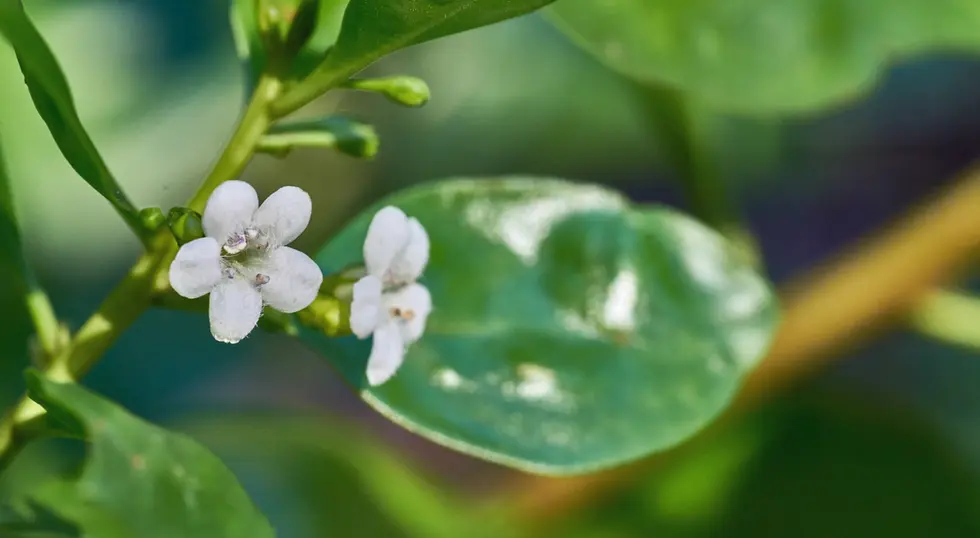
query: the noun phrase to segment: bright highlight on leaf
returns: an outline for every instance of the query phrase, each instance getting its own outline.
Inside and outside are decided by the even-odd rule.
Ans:
[[[722,236],[683,214],[661,207],[635,207],[613,190],[550,179],[516,177],[478,180],[460,179],[429,184],[398,192],[361,214],[315,257],[326,274],[364,259],[372,276],[358,283],[350,325],[360,336],[373,326],[373,312],[392,306],[377,298],[385,281],[409,282],[425,267],[425,285],[435,307],[426,320],[424,336],[407,348],[398,373],[377,387],[369,363],[394,340],[374,332],[373,346],[356,338],[329,338],[314,329],[303,330],[300,337],[324,354],[370,405],[397,423],[437,442],[469,454],[544,474],[572,474],[613,466],[679,444],[710,422],[727,406],[743,378],[764,355],[776,325],[776,303],[767,283]],[[415,216],[432,242],[427,265],[420,249],[411,248],[412,227],[405,213]]]
[[[210,320],[212,334],[217,341],[236,344],[249,334],[258,322],[264,304],[282,312],[293,313],[306,307],[314,300],[323,278],[319,268],[306,254],[286,246],[302,233],[309,223],[312,207],[309,195],[297,187],[285,186],[273,193],[260,207],[255,190],[247,183],[240,181],[228,181],[216,188],[209,199],[202,217],[206,237],[188,242],[181,247],[171,265],[169,275],[171,285],[176,292],[185,298],[196,298],[210,293]]]
[[[368,274],[353,285],[350,321],[351,331],[362,340],[373,334],[373,343],[367,366],[367,380],[372,387],[382,384],[393,376],[403,361],[406,347],[420,338],[424,332],[427,318],[432,309],[432,299],[426,287],[415,282],[421,275],[428,261],[430,245],[427,232],[417,219],[408,217],[398,208],[390,206],[381,209],[374,217],[368,229],[363,251]]]

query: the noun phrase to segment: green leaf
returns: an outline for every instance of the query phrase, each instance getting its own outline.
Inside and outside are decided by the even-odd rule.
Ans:
[[[243,491],[234,476],[219,459],[187,436],[170,432],[142,421],[115,405],[77,385],[55,383],[32,371],[27,378],[30,397],[44,407],[54,419],[60,421],[71,431],[84,436],[90,444],[88,461],[80,477],[72,481],[56,481],[43,484],[32,495],[35,501],[59,516],[78,525],[88,537],[111,538],[196,536],[214,538],[273,537],[275,532]]]
[[[26,292],[29,276],[29,269],[24,260],[18,224],[11,190],[10,181],[3,156],[2,147],[0,147],[0,252],[5,253],[0,258],[0,274],[6,282],[14,281],[21,292]]]
[[[137,210],[127,198],[114,178],[84,128],[78,116],[68,84],[52,52],[27,16],[18,0],[0,0],[0,33],[14,48],[30,94],[37,109],[65,158],[79,175],[106,199],[140,237],[146,239]]]
[[[298,526],[308,531],[294,530],[288,534],[293,538],[331,536],[346,537],[423,538],[503,538],[505,534],[496,521],[481,513],[480,529],[471,526],[474,514],[421,473],[400,460],[375,439],[358,434],[355,424],[313,417],[222,415],[195,419],[179,426],[213,450],[234,469],[239,465],[262,483],[264,495],[273,498],[282,511],[283,524],[278,526],[285,532],[286,526]],[[275,523],[278,514],[271,508],[266,511]]]
[[[601,187],[548,179],[508,178],[492,180],[449,180],[402,191],[364,212],[315,257],[326,275],[360,259],[369,220],[381,205],[396,205],[421,222],[431,235],[431,259],[421,282],[429,288],[435,304],[423,338],[409,348],[404,364],[393,379],[378,388],[367,387],[364,373],[371,342],[350,338],[330,339],[308,328],[301,336],[326,356],[369,404],[398,423],[437,442],[482,458],[541,473],[571,474],[612,466],[673,446],[701,429],[727,406],[745,373],[752,369],[768,346],[777,318],[775,300],[767,283],[716,233],[680,213],[659,206],[634,207],[618,193]]]
[[[351,0],[346,8],[338,37],[320,65],[294,92],[288,92],[278,104],[277,114],[286,113],[299,107],[328,89],[337,85],[382,57],[403,48],[430,40],[484,26],[529,13],[554,1],[549,0]]]
[[[246,96],[250,96],[260,75],[264,70],[267,60],[257,23],[256,0],[232,0],[229,7],[230,24],[237,54],[244,70],[246,82]]]
[[[260,142],[258,150],[278,155],[284,155],[298,147],[323,147],[334,148],[350,156],[360,158],[371,158],[375,156],[380,142],[374,128],[370,125],[342,116],[332,116],[320,119],[278,123],[272,126]]]
[[[562,0],[547,11],[560,29],[613,69],[644,82],[674,86],[719,109],[752,113],[785,113],[812,110],[842,102],[871,89],[889,62],[932,51],[980,51],[980,3],[960,0],[867,0],[850,2],[834,0],[616,0]]]

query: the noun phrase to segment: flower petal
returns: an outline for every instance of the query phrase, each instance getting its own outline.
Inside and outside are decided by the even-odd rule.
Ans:
[[[413,284],[385,295],[385,306],[386,310],[398,309],[403,315],[398,324],[401,336],[406,345],[417,341],[424,332],[427,318],[433,308],[430,294],[425,286],[418,284]]]
[[[391,320],[378,327],[374,334],[371,354],[368,359],[366,375],[370,385],[375,386],[379,385],[391,378],[400,366],[404,358],[404,344],[398,327],[395,321]]]
[[[285,245],[290,243],[298,237],[307,227],[311,218],[312,204],[310,196],[302,189],[292,186],[285,186],[272,193],[262,204],[255,213],[252,223],[276,245]]]
[[[369,273],[387,281],[387,276],[395,259],[408,243],[410,236],[410,230],[407,216],[398,208],[391,206],[386,206],[377,212],[370,223],[366,236],[363,250],[363,254],[366,267]]]
[[[296,312],[310,305],[316,297],[323,279],[322,272],[315,262],[303,252],[287,247],[281,247],[270,252],[268,273],[263,273],[269,277],[269,281],[261,286],[261,294],[265,303],[279,311],[287,313]]]
[[[220,246],[216,240],[209,237],[204,237],[184,244],[178,251],[169,269],[169,281],[174,291],[183,297],[191,299],[197,298],[209,293],[221,278],[220,253]]]
[[[256,325],[261,314],[262,306],[262,297],[252,284],[239,276],[222,278],[211,294],[209,314],[212,334],[217,341],[229,343],[237,343],[250,333]]]
[[[258,199],[254,188],[246,182],[235,180],[231,180],[221,184],[214,190],[209,198],[202,217],[202,224],[206,235],[217,240],[220,245],[227,241],[229,235],[237,231],[242,231],[251,222],[253,215],[258,207]]]
[[[377,328],[380,322],[379,317],[381,313],[382,291],[382,282],[375,276],[369,275],[360,279],[354,284],[350,318],[350,327],[353,333],[360,339],[365,339]]]
[[[428,261],[430,246],[428,234],[418,220],[414,218],[408,218],[407,223],[409,234],[405,245],[393,260],[388,272],[388,277],[392,283],[406,283],[413,282],[420,277]]]

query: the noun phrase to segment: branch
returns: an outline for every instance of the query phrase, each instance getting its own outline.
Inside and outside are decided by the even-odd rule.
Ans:
[[[736,402],[723,417],[696,437],[694,443],[708,438],[719,424],[755,407],[830,363],[845,351],[904,321],[906,316],[938,286],[956,279],[971,262],[980,244],[980,167],[973,167],[960,181],[880,234],[853,247],[839,259],[786,286],[781,293],[784,307],[783,320],[769,354],[746,381]],[[689,441],[674,449],[633,464],[593,475],[558,479],[522,475],[503,492],[520,517],[533,524],[542,524],[582,507],[628,484],[642,471],[663,464],[693,444]]]

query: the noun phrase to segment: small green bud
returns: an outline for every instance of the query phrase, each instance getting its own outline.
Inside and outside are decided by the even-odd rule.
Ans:
[[[350,310],[353,297],[353,284],[368,273],[362,264],[345,268],[338,272],[325,276],[317,298],[307,307],[296,314],[297,319],[302,325],[316,329],[331,337],[340,337],[352,334],[350,327]]]
[[[375,79],[351,79],[344,84],[345,88],[381,93],[390,100],[401,105],[411,107],[420,107],[426,104],[430,98],[430,91],[426,82],[420,78],[408,76],[395,76]]]
[[[150,231],[155,231],[161,228],[166,223],[166,218],[163,214],[161,209],[157,207],[149,207],[140,210],[139,217],[144,228]]]
[[[358,158],[373,158],[378,151],[379,140],[373,126],[342,116],[332,116],[314,120],[278,123],[272,126],[259,142],[258,150],[281,158],[297,147],[332,147],[345,154]]]
[[[178,244],[182,245],[205,236],[203,228],[200,214],[190,209],[182,207],[175,207],[170,210],[167,219],[167,223]]]

